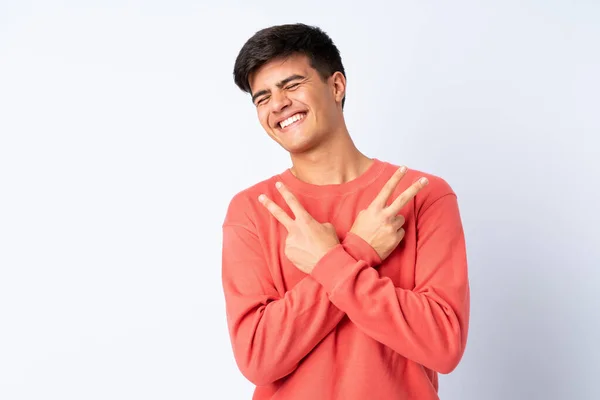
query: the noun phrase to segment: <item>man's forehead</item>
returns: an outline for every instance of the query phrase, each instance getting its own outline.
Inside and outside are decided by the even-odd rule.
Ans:
[[[299,75],[306,76],[310,75],[310,65],[306,57],[299,56],[293,56],[283,59],[275,59],[268,62],[249,75],[249,82],[253,92],[260,86],[261,88],[274,87],[283,80],[293,75]]]

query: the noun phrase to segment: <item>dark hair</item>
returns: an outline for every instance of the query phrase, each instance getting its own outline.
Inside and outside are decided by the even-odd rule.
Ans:
[[[346,76],[339,51],[330,37],[320,28],[300,23],[272,26],[258,31],[244,44],[235,61],[233,76],[235,83],[242,91],[250,93],[249,75],[266,63],[277,58],[286,58],[298,53],[306,55],[311,65],[319,74],[324,81],[337,71]],[[345,100],[345,96],[341,103],[343,107]]]

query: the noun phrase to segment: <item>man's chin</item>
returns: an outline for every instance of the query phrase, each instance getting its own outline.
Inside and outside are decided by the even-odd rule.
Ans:
[[[281,143],[281,145],[286,151],[292,155],[298,155],[305,154],[313,150],[317,147],[317,143],[313,141],[301,141],[303,142],[287,143]]]

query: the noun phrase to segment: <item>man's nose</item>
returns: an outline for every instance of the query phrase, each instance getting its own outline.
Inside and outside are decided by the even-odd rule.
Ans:
[[[272,111],[277,112],[281,111],[291,104],[291,100],[289,98],[284,92],[276,92],[271,94],[271,105],[273,109]]]

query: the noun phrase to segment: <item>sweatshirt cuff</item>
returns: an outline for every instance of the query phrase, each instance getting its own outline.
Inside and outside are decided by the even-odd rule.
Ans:
[[[361,260],[366,262],[370,267],[374,267],[382,263],[382,261],[379,255],[374,248],[359,236],[351,232],[349,232],[343,240],[342,244],[347,253],[357,260]]]
[[[342,244],[338,244],[322,257],[313,268],[311,275],[315,280],[321,284],[328,294],[332,294],[338,284],[345,280],[347,274],[352,274],[352,268],[350,267],[358,262],[351,255],[347,253]]]

